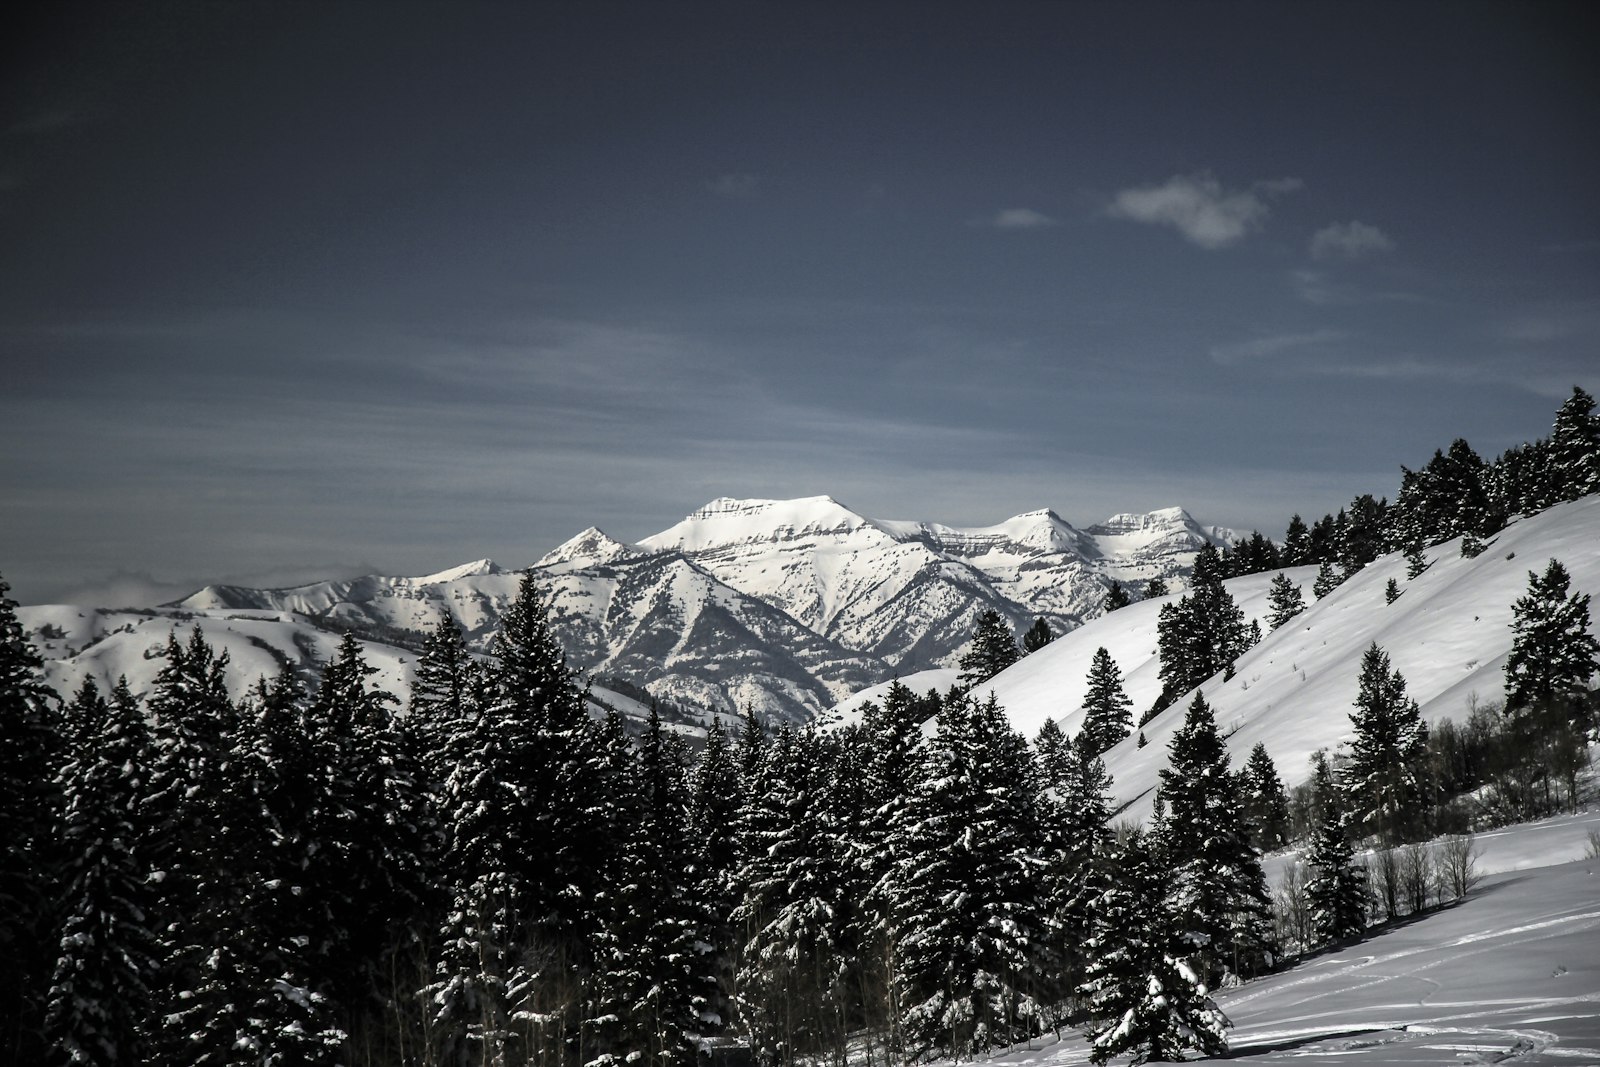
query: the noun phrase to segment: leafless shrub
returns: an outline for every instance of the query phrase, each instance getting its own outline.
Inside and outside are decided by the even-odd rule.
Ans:
[[[1433,881],[1428,849],[1424,845],[1412,844],[1403,847],[1400,851],[1400,860],[1399,864],[1403,898],[1409,913],[1416,914],[1427,909],[1432,880]]]
[[[1397,849],[1389,848],[1374,851],[1368,865],[1371,889],[1385,920],[1396,919],[1401,913],[1400,898],[1402,891],[1401,859]]]
[[[1436,863],[1443,888],[1451,894],[1451,899],[1462,899],[1483,877],[1477,868],[1476,861],[1480,853],[1472,834],[1452,834],[1442,839],[1438,848]]]
[[[1585,853],[1585,859],[1595,859],[1600,858],[1600,830],[1590,829],[1587,834],[1587,843]]]
[[[1311,942],[1311,916],[1305,891],[1308,874],[1304,863],[1297,861],[1284,868],[1282,883],[1273,895],[1273,914],[1276,939],[1286,954],[1305,951]]]

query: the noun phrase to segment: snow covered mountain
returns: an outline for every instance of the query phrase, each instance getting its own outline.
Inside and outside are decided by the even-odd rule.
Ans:
[[[728,713],[752,705],[763,715],[799,721],[892,674],[955,665],[979,614],[992,608],[1021,630],[1041,616],[1060,634],[1096,616],[1112,580],[1141,583],[1158,573],[1179,589],[1196,550],[1207,541],[1220,545],[1237,535],[1225,529],[1201,526],[1180,508],[1115,517],[1080,531],[1047,509],[1020,515],[992,527],[962,529],[933,523],[868,519],[825,496],[790,501],[716,499],[662,532],[629,546],[592,527],[548,553],[531,567],[549,595],[553,622],[576,667],[628,690],[635,685],[667,700]],[[344,629],[367,639],[382,682],[403,693],[417,642],[449,610],[475,650],[485,653],[501,614],[515,593],[520,577],[488,559],[421,577],[370,576],[276,590],[213,585],[153,613],[58,607],[24,609],[24,626],[66,636],[38,639],[59,688],[70,689],[88,672],[109,683],[125,671],[135,681],[172,625],[199,622],[212,640],[229,646],[245,685],[284,662],[311,669]]]
[[[1352,735],[1349,717],[1357,693],[1361,656],[1373,641],[1385,650],[1430,724],[1446,717],[1464,723],[1473,702],[1490,703],[1503,695],[1503,669],[1512,644],[1512,603],[1527,591],[1529,570],[1541,572],[1552,557],[1568,568],[1574,592],[1600,594],[1600,496],[1590,496],[1511,523],[1474,558],[1461,557],[1459,538],[1427,550],[1428,569],[1409,582],[1401,554],[1382,556],[1240,657],[1233,678],[1214,677],[1202,685],[1237,769],[1257,742],[1263,742],[1287,785],[1309,778],[1308,758],[1318,748],[1334,748]],[[1079,730],[1086,679],[1095,650],[1105,646],[1122,671],[1136,720],[1160,694],[1156,623],[1162,602],[1139,602],[1088,623],[1019,662],[987,683],[1016,727],[1031,737],[1052,717],[1069,734]],[[1182,724],[1187,695],[1142,728],[1149,745],[1137,747],[1137,731],[1105,755],[1117,799],[1135,819],[1147,816],[1171,737]],[[1246,616],[1268,629],[1268,589],[1274,574],[1256,574],[1224,583]],[[953,678],[947,671],[903,677],[914,690],[945,689]],[[882,693],[880,685],[849,700],[829,715],[848,720],[858,703]],[[1315,567],[1286,570],[1310,602]],[[1385,586],[1392,577],[1403,592],[1392,604],[1386,601]]]

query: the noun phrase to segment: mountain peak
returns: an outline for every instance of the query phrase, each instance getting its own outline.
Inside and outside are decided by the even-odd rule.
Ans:
[[[640,541],[641,546],[652,551],[678,550],[690,553],[734,545],[793,539],[801,536],[845,533],[872,526],[871,521],[850,510],[831,497],[824,495],[783,500],[718,498],[692,513],[673,527]]]
[[[427,584],[448,582],[470,577],[498,574],[503,570],[493,559],[485,558],[463,564],[432,574],[411,579],[414,584]]]
[[[569,565],[584,566],[610,562],[631,552],[628,546],[603,532],[597,527],[591,526],[542,557],[534,566],[538,568],[549,568]]]
[[[1088,528],[1088,532],[1099,535],[1124,535],[1138,533],[1168,532],[1174,529],[1187,527],[1198,528],[1192,516],[1182,507],[1173,506],[1154,510],[1146,513],[1120,513],[1109,517],[1102,522]]]

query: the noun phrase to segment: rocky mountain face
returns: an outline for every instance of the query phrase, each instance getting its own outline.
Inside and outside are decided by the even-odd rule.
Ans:
[[[548,593],[553,624],[577,667],[628,692],[635,687],[667,700],[727,714],[750,705],[763,715],[800,722],[865,686],[897,675],[956,663],[981,612],[994,609],[1021,631],[1041,616],[1060,634],[1096,616],[1112,580],[1139,585],[1159,573],[1177,590],[1199,546],[1233,538],[1232,531],[1200,526],[1180,508],[1116,517],[1079,530],[1048,510],[1026,513],[991,527],[971,529],[865,518],[826,496],[791,501],[716,499],[668,529],[629,546],[591,527],[547,554],[531,567]],[[214,634],[213,620],[245,626],[282,661],[323,644],[306,636],[348,629],[390,650],[378,658],[393,665],[398,685],[408,680],[404,650],[449,611],[483,653],[520,578],[486,559],[422,578],[368,577],[277,590],[212,585],[165,609],[114,624],[142,629],[166,616],[192,616]],[[92,672],[116,678],[114,656],[96,639],[101,659]],[[66,641],[52,653],[55,660],[88,652]]]

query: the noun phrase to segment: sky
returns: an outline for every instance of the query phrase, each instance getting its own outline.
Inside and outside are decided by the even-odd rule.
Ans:
[[[1394,495],[1401,473],[1463,436],[1485,457],[1543,434],[1574,384],[1600,394],[1600,38],[1585,5],[1441,3],[377,3],[36,4],[0,44],[0,567],[20,602],[157,603],[215,581],[271,586],[365,573],[424,574],[485,555],[519,568],[590,525],[634,542],[717,497],[831,496],[867,516],[983,526],[1043,506],[1082,526],[1116,513],[1182,505],[1201,521],[1281,536],[1291,514],[1320,517],[1362,493]]]

